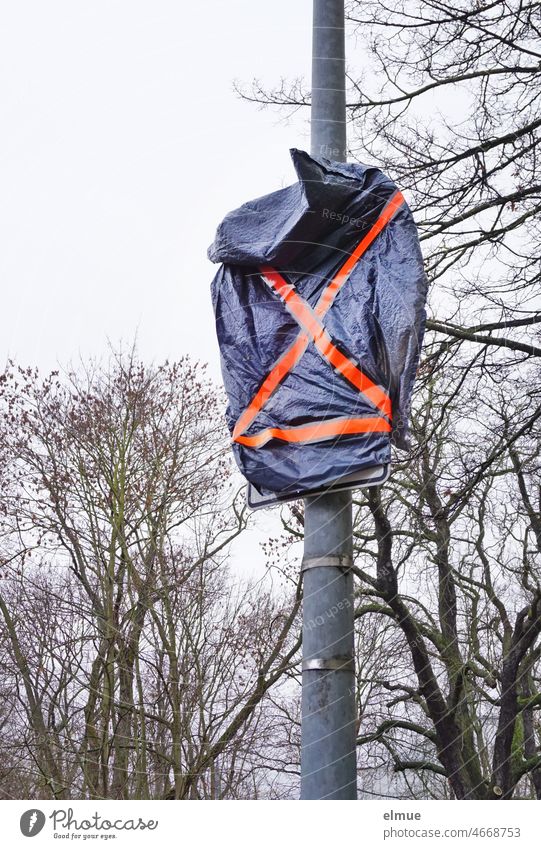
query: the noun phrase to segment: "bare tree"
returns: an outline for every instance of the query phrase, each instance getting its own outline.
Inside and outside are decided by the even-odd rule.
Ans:
[[[272,722],[262,709],[272,688],[274,702],[280,702],[280,681],[299,648],[293,630],[301,594],[279,598],[236,577],[227,559],[230,545],[246,526],[245,508],[236,494],[239,483],[230,461],[221,413],[221,401],[199,367],[186,360],[154,368],[144,367],[133,354],[114,356],[106,367],[94,364],[83,371],[40,378],[35,371],[12,368],[3,376],[0,448],[4,459],[0,525],[3,559],[0,607],[3,674],[13,689],[0,739],[13,775],[25,783],[29,795],[102,798],[195,798],[273,793]]]
[[[385,487],[358,499],[356,523],[359,585],[358,621],[367,646],[380,653],[380,671],[369,673],[359,692],[361,761],[383,775],[378,788],[397,795],[501,799],[539,793],[540,730],[537,715],[541,615],[539,591],[539,383],[538,356],[541,184],[539,148],[541,63],[539,5],[511,0],[471,3],[436,0],[352,0],[347,5],[351,39],[349,53],[349,96],[350,156],[382,167],[403,188],[416,216],[430,283],[428,331],[414,404],[412,448],[408,457],[396,455],[393,478]],[[302,80],[266,92],[256,83],[247,98],[288,110],[309,107],[310,96]]]
[[[439,381],[427,388],[426,402],[415,418],[416,442],[411,456],[383,491],[370,491],[359,507],[357,530],[358,549],[364,563],[374,562],[374,567],[359,571],[364,582],[357,617],[382,617],[394,625],[396,638],[410,657],[410,670],[393,666],[392,675],[379,676],[380,704],[370,720],[371,730],[364,727],[359,743],[384,745],[397,772],[428,773],[447,778],[455,798],[506,798],[539,792],[538,772],[541,762],[539,727],[533,712],[539,694],[541,613],[539,502],[535,502],[540,406],[518,405],[519,415],[510,417],[505,394],[489,409],[473,395],[467,408],[463,392],[453,400]],[[466,417],[479,422],[475,432],[464,426]],[[442,796],[443,787],[432,780],[430,792]],[[452,408],[459,402],[463,418]]]

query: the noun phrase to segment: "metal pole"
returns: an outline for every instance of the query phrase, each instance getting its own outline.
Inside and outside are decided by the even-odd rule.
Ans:
[[[321,156],[338,161],[346,161],[347,154],[345,93],[345,46],[344,23],[344,0],[314,0],[313,5],[312,80],[311,131],[311,151],[314,156]]]
[[[356,799],[356,730],[353,615],[353,577],[348,568],[352,562],[352,506],[350,493],[335,493],[305,499],[305,514],[303,630],[301,799]],[[314,0],[311,128],[312,154],[340,161],[346,160],[344,0]]]

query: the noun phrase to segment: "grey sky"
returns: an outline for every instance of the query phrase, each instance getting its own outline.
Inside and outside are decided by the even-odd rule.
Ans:
[[[4,5],[0,33],[0,62],[3,96],[0,224],[2,231],[0,270],[4,293],[1,355],[45,368],[107,349],[107,339],[131,341],[137,331],[140,353],[147,359],[174,358],[187,352],[210,361],[214,377],[220,373],[208,287],[215,268],[206,260],[206,249],[223,214],[240,203],[294,180],[287,147],[307,147],[307,114],[285,125],[275,115],[239,101],[232,88],[233,79],[249,82],[255,76],[268,83],[310,73],[311,0],[275,0],[271,3],[236,0],[190,4],[171,0],[122,0],[22,2]]]

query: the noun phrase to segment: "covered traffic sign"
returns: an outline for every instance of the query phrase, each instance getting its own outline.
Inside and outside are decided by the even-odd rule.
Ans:
[[[246,204],[225,217],[208,252],[212,261],[222,263],[211,286],[225,387],[229,402],[226,414],[237,464],[261,500],[286,500],[333,486],[353,485],[355,479],[383,477],[390,461],[391,439],[400,447],[407,447],[408,410],[424,331],[426,282],[415,224],[403,196],[391,180],[375,167],[317,159],[295,149],[291,154],[299,182]]]

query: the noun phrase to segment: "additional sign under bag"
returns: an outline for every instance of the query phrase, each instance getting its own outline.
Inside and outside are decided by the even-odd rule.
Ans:
[[[262,493],[271,492],[285,496],[319,489],[360,470],[389,463],[391,438],[399,447],[407,447],[407,423],[411,394],[424,330],[426,282],[415,224],[403,197],[395,185],[377,168],[315,159],[295,149],[291,152],[299,183],[245,204],[225,217],[208,252],[211,260],[222,264],[211,286],[225,387],[229,398],[227,414],[236,460],[245,477]]]

